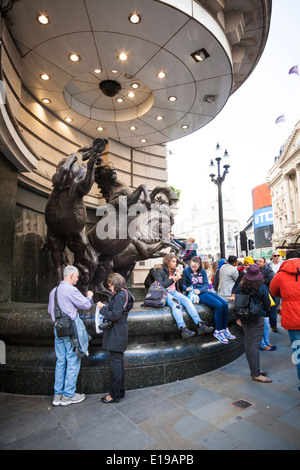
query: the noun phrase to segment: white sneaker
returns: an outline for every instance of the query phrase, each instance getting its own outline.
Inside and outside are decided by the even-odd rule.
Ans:
[[[63,394],[61,401],[61,405],[63,406],[67,406],[71,404],[75,404],[80,403],[86,399],[85,394],[81,394],[75,393],[73,397],[65,397]]]
[[[232,340],[236,339],[236,336],[232,335],[229,330],[228,327],[226,329],[222,330],[222,332],[227,339],[232,339]]]
[[[59,406],[61,404],[62,394],[57,394],[59,395],[54,395],[52,403],[53,406]]]
[[[229,343],[228,339],[227,339],[223,333],[223,331],[219,330],[215,330],[213,334],[219,341],[225,344]]]

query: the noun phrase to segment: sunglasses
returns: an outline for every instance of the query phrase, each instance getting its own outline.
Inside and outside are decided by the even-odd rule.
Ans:
[[[274,255],[271,257],[280,257],[280,255]]]

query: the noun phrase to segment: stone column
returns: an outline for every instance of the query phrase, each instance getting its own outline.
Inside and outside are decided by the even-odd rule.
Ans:
[[[11,300],[11,294],[13,262],[14,242],[15,218],[16,199],[17,189],[17,171],[4,156],[0,153],[0,267],[0,302],[5,302]]]
[[[299,162],[296,166],[296,179],[297,191],[295,191],[295,197],[297,197],[297,203],[296,205],[297,209],[296,218],[296,222],[299,222],[300,220],[300,164]]]
[[[291,201],[291,196],[289,180],[289,175],[284,175],[284,182],[285,194],[285,198],[287,210],[287,220],[288,224],[292,224],[293,222],[292,210]]]

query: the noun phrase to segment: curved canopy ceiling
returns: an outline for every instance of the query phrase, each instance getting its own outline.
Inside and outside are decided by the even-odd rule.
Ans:
[[[21,0],[15,2],[9,13],[9,29],[22,57],[22,84],[38,102],[62,120],[68,119],[70,125],[92,138],[100,136],[110,138],[133,147],[138,147],[164,143],[184,136],[204,126],[216,116],[225,104],[233,90],[234,70],[232,47],[220,22],[199,3],[220,4],[217,0],[198,2],[192,0],[170,1],[141,0],[137,2],[130,0]],[[245,80],[261,53],[261,48],[256,47]],[[250,0],[242,0],[237,3],[253,10]],[[38,14],[44,14],[49,21],[46,25],[38,21]],[[139,14],[139,22],[134,24],[129,20],[132,13]],[[191,55],[197,51],[203,60],[197,61]],[[71,61],[71,54],[77,54],[77,61]],[[47,81],[42,78],[43,74],[48,76]]]

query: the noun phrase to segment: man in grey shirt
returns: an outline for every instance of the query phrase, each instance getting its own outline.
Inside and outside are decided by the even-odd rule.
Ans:
[[[236,256],[230,255],[228,258],[228,262],[221,267],[219,274],[219,286],[218,293],[223,294],[221,295],[231,296],[233,286],[238,277],[239,273],[237,269],[237,263],[238,261]]]
[[[77,357],[76,353],[73,349],[70,339],[70,336],[58,337],[54,327],[55,341],[56,364],[55,373],[54,396],[52,404],[55,406],[60,405],[65,406],[82,402],[85,398],[85,395],[76,393],[76,385],[81,363],[81,359]],[[72,320],[79,316],[77,309],[86,310],[92,306],[92,302],[93,292],[87,291],[87,297],[83,296],[75,286],[79,277],[79,273],[76,267],[72,266],[67,266],[64,270],[64,278],[57,288],[57,300],[60,307],[64,313],[69,315]],[[55,304],[54,299],[56,287],[50,292],[49,299],[48,312],[51,316],[53,322],[55,322],[54,308]]]

